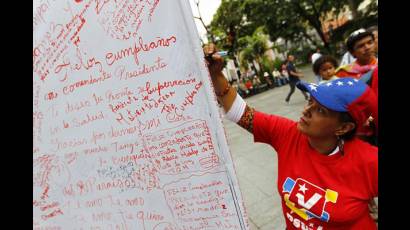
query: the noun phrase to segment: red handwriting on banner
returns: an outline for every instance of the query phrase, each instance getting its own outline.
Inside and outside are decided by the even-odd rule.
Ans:
[[[105,32],[113,38],[121,40],[127,40],[131,38],[131,37],[135,38],[144,20],[142,16],[144,15],[146,1],[132,1],[127,0],[123,1],[115,1],[114,6],[102,11],[100,10],[96,13],[104,12],[99,15],[98,21],[103,28]]]
[[[138,126],[134,125],[134,126],[123,128],[118,128],[118,129],[112,126],[111,127],[111,128],[107,133],[108,136],[113,139],[122,138],[130,136],[137,136],[137,134],[140,134],[140,130]]]
[[[140,116],[147,114],[148,114],[149,111],[158,110],[159,110],[164,103],[171,98],[175,97],[175,93],[176,92],[172,91],[165,94],[155,98],[146,98],[142,100],[143,102],[130,109],[126,108],[124,112],[112,111],[118,115],[116,119],[121,125],[124,121],[126,124],[130,124],[133,122],[143,123],[145,122],[141,121]],[[153,125],[158,126],[159,125],[154,123]],[[148,126],[152,125],[148,123]],[[154,121],[157,120],[156,117]]]
[[[151,157],[153,156],[144,155],[144,159],[141,155],[138,161],[136,160],[134,162],[130,161],[126,164],[121,164],[119,160],[125,160],[113,157],[112,160],[118,164],[114,166],[111,166],[107,169],[99,170],[99,173],[105,173],[105,177],[110,176],[111,180],[106,181],[98,185],[98,190],[109,190],[114,189],[122,191],[132,189],[136,189],[147,192],[147,193],[160,189],[160,179],[158,169],[151,163],[148,162],[153,160],[149,159],[147,162],[146,157]],[[132,157],[130,160],[137,159],[133,157]]]
[[[209,129],[204,121],[196,120],[198,121],[188,122],[175,128],[166,130],[153,134],[145,135],[143,139],[145,144],[142,150],[143,154],[148,154],[149,159],[156,158],[153,161],[155,166],[161,174],[172,174],[170,175],[207,170],[219,166],[219,159],[214,150],[210,134]],[[205,162],[201,162],[205,159],[213,159]]]
[[[41,133],[42,135],[42,122],[44,118],[44,116],[42,112],[40,111],[33,111],[33,140],[34,144],[36,144],[40,142],[42,142]]]
[[[40,86],[37,82],[33,81],[33,109],[37,110],[39,105],[40,91]]]
[[[182,101],[181,105],[175,108],[175,113],[179,115],[182,115],[184,111],[185,111],[188,106],[193,105],[194,105],[194,101],[195,95],[197,95],[199,91],[203,84],[201,80],[200,82],[196,84],[193,90],[189,92],[186,92],[186,95],[183,102]]]
[[[102,111],[98,111],[96,112],[91,112],[87,113],[83,116],[78,118],[73,118],[72,121],[73,127],[81,127],[95,122],[104,120],[104,115]]]
[[[154,1],[151,8],[150,7],[149,13],[150,11],[148,21],[151,21],[151,19],[156,8],[160,1],[161,0],[154,0]]]
[[[64,185],[63,191],[63,195],[67,197],[71,197],[88,195],[94,192],[95,189],[96,179],[95,177],[89,177],[91,178],[82,179],[78,180],[73,183],[67,183],[65,187]],[[81,208],[81,204],[79,203],[77,204],[78,208]]]
[[[89,2],[84,5],[79,14],[73,15],[71,19],[67,23],[63,24],[57,24],[54,22],[50,23],[49,31],[46,32],[44,37],[40,41],[38,45],[33,48],[33,71],[38,74],[41,80],[45,80],[49,75],[49,74],[54,72],[54,68],[56,64],[66,53],[69,47],[70,42],[75,45],[78,45],[79,39],[78,35],[80,31],[84,26],[85,20],[83,16],[87,11],[91,3]]]
[[[74,162],[78,159],[79,155],[80,154],[76,151],[72,152],[69,152],[64,154],[65,161],[67,164],[68,165],[72,164]]]
[[[109,149],[107,146],[105,146],[97,145],[89,148],[85,148],[83,151],[84,155],[88,155],[89,156],[98,154],[107,153]]]
[[[101,192],[102,191],[115,191],[122,192],[128,190],[134,190],[136,189],[142,191],[147,191],[149,192],[156,188],[159,188],[159,181],[158,177],[155,177],[153,172],[148,174],[146,167],[140,167],[136,172],[132,171],[132,175],[127,178],[121,178],[107,179],[100,182],[96,185],[97,190]],[[112,168],[106,169],[102,169],[98,172],[105,176],[118,177],[123,175],[119,173],[129,173],[123,169],[110,167]],[[135,170],[134,168],[130,168],[130,170]]]
[[[160,47],[169,47],[171,44],[176,43],[176,37],[173,35],[168,38],[165,38],[157,37],[157,39],[148,43],[144,43],[143,38],[139,36],[138,43],[134,43],[134,46],[129,47],[121,50],[114,53],[110,52],[106,54],[106,63],[110,66],[124,58],[126,58],[130,56],[133,56],[136,64],[139,65],[139,53],[149,52],[154,50]]]
[[[99,225],[92,226],[92,229],[119,229],[123,230],[136,229],[140,229],[167,230],[176,230],[177,228],[172,224],[164,221],[166,217],[155,210],[132,210],[122,209],[115,212],[92,212],[92,219],[94,223]],[[115,225],[115,227],[110,224],[114,220],[120,220],[118,224]]]
[[[161,90],[167,89],[168,88],[172,88],[176,86],[181,86],[188,85],[192,84],[196,82],[196,79],[194,78],[190,78],[182,80],[177,80],[161,82],[156,82],[158,83],[153,85],[155,86],[151,86],[151,83],[147,81],[145,84],[145,87],[139,87],[139,93],[142,94],[146,93],[146,96],[145,94],[144,99],[147,99],[149,95],[156,93],[160,96],[161,94]]]
[[[110,109],[113,113],[116,113],[126,108],[130,105],[136,103],[138,103],[139,99],[139,98],[135,96],[130,95],[124,100],[120,100],[120,101],[108,104],[108,105]]]
[[[86,145],[88,142],[86,138],[73,138],[65,140],[62,141],[57,138],[55,138],[51,140],[51,144],[54,145],[53,151],[56,152],[62,150],[69,150],[73,148],[76,148],[80,146]]]
[[[50,73],[50,69],[60,58],[63,53],[67,50],[68,46],[67,44],[63,44],[63,39],[61,38],[65,28],[62,24],[51,23],[49,30],[42,39],[40,43],[34,47],[33,52],[33,72],[37,73],[41,80],[45,80]],[[57,38],[60,41],[56,42]]]
[[[81,80],[71,84],[67,85],[62,88],[63,93],[66,95],[67,95],[74,92],[75,90],[88,86],[101,83],[111,78],[111,73],[107,72],[106,72],[103,70],[98,77],[94,77],[91,75],[89,75],[89,79]]]
[[[58,97],[58,93],[51,91],[52,92],[48,92],[44,97],[45,100],[52,100],[57,98]]]
[[[34,171],[36,172],[33,176],[33,184],[37,186],[42,187],[48,186],[48,184],[52,169],[55,167],[56,159],[57,158],[53,155],[43,155],[33,160],[33,166],[36,170]]]
[[[111,0],[95,0],[96,3],[95,10],[97,14],[101,14],[100,13],[105,5]]]
[[[105,92],[105,97],[108,102],[111,103],[121,99],[125,97],[126,98],[134,95],[133,91],[127,87],[125,87],[121,89],[115,91],[109,90]]]
[[[55,68],[54,69],[54,73],[56,74],[63,73],[63,78],[59,80],[61,81],[65,81],[68,79],[68,75],[73,73],[74,72],[82,70],[89,70],[95,67],[100,73],[103,72],[103,67],[101,62],[95,57],[84,57],[88,54],[87,53],[83,51],[81,51],[81,49],[77,47],[76,50],[76,54],[74,58],[70,61],[70,59],[65,56],[63,56],[62,64],[57,64]]]
[[[164,60],[162,58],[158,57],[154,63],[155,64],[147,65],[145,63],[140,67],[138,67],[138,69],[130,71],[126,69],[125,65],[121,65],[116,68],[114,72],[114,76],[115,76],[121,80],[126,80],[146,75],[155,72],[159,71],[167,67],[167,65],[165,62],[161,62]]]
[[[50,188],[49,184],[50,178],[54,174],[60,174],[61,170],[61,166],[58,159],[55,155],[47,155],[45,154],[39,157],[38,157],[33,160],[33,168],[35,173],[33,175],[33,185],[43,189],[39,198],[40,199],[33,199],[33,207],[38,208],[41,213],[41,219],[44,220],[63,214],[59,202],[49,200],[49,192]]]
[[[109,107],[111,111],[117,115],[116,120],[120,123],[125,123],[129,125],[134,122],[141,122],[140,117],[156,110],[162,114],[169,113],[170,109],[173,105],[166,102],[170,100],[176,96],[175,89],[180,87],[196,83],[196,78],[187,78],[189,79],[160,82],[151,85],[151,82],[146,82],[143,87],[138,87],[139,92],[138,93],[142,100],[136,97],[128,97],[128,99],[124,101],[121,101],[115,105],[110,104]]]
[[[35,9],[33,13],[33,31],[35,31],[39,25],[43,24],[41,23],[46,23],[44,19],[44,16],[48,11],[51,6],[49,0],[44,0],[46,1],[41,1],[39,6],[36,8]]]
[[[139,145],[139,143],[140,142],[132,140],[134,141],[120,142],[113,142],[111,143],[112,147],[114,147],[115,152],[126,152],[132,154],[136,150]]]
[[[48,225],[46,226],[37,227],[39,226],[34,227],[33,225],[33,230],[62,230],[62,227],[60,226],[52,225]]]
[[[153,230],[178,230],[178,229],[174,224],[167,222],[162,222],[158,224],[153,227]]]
[[[72,113],[73,112],[77,112],[81,110],[88,109],[92,106],[91,101],[87,99],[82,99],[82,100],[70,103],[68,100],[66,103],[65,110],[64,110],[66,114]]]
[[[164,193],[169,207],[176,218],[181,221],[181,228],[186,229],[241,229],[238,222],[235,212],[235,208],[232,203],[227,201],[232,200],[232,196],[228,185],[219,179],[209,180],[209,175],[213,175],[213,178],[224,178],[224,173],[220,173],[210,174],[206,174],[202,176],[193,176],[188,179],[169,184],[164,186]]]

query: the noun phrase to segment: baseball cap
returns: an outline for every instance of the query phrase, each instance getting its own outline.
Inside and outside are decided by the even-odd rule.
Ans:
[[[322,55],[318,53],[314,53],[311,57],[312,64],[314,64],[318,58],[320,58]]]
[[[296,86],[301,90],[309,92],[314,99],[323,106],[331,110],[338,112],[348,112],[355,121],[357,125],[363,125],[370,116],[377,117],[377,98],[373,91],[367,85],[367,84],[357,79],[349,77],[329,81],[318,85],[317,84],[300,81]]]
[[[348,37],[346,41],[346,45],[348,50],[351,52],[353,51],[354,45],[355,43],[365,37],[370,36],[374,38],[374,37],[373,33],[362,28],[351,33]]]

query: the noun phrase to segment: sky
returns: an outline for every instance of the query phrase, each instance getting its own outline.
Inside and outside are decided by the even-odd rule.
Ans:
[[[221,3],[221,0],[200,0],[199,9],[202,17],[206,25],[210,25],[209,24],[212,20],[214,14],[215,14],[217,9]],[[204,28],[202,24],[198,19],[194,19],[200,36],[205,42],[207,41],[206,37],[204,35],[206,34],[206,30]],[[189,0],[193,14],[195,17],[199,16],[198,11],[198,9],[195,3],[195,1],[199,1],[197,0]]]

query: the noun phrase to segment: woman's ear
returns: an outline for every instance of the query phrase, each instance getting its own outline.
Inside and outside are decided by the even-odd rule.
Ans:
[[[341,136],[347,133],[352,130],[356,127],[355,123],[351,122],[344,122],[339,126],[340,127],[336,129],[335,134],[337,136]]]

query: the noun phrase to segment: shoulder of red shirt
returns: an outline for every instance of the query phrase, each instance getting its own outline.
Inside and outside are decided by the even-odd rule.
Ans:
[[[368,164],[377,163],[378,159],[378,147],[372,145],[356,137],[351,140],[345,142],[345,150],[346,154],[352,154],[349,156],[356,160]]]

